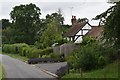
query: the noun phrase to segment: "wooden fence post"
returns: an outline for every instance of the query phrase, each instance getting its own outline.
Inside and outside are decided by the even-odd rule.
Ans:
[[[82,68],[80,68],[80,73],[82,79],[83,77],[83,75]]]

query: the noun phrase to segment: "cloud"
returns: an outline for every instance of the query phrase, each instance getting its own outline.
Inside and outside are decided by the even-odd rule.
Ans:
[[[65,23],[67,24],[71,24],[71,7],[73,7],[72,11],[72,15],[74,15],[78,18],[81,18],[86,17],[90,19],[103,12],[108,9],[110,5],[107,2],[106,4],[106,0],[80,0],[78,1],[80,2],[76,2],[77,0],[76,1],[71,0],[68,2],[67,2],[68,0],[55,0],[57,1],[51,0],[43,0],[45,1],[41,0],[40,1],[36,0],[25,0],[27,1],[19,0],[20,1],[16,0],[12,0],[11,2],[7,0],[0,0],[4,2],[0,2],[0,12],[1,18],[0,16],[1,20],[3,18],[9,19],[10,17],[10,15],[9,15],[11,11],[14,6],[17,6],[21,4],[26,4],[33,3],[37,5],[41,10],[42,16],[41,14],[41,18],[46,18],[44,17],[48,14],[50,14],[57,11],[60,8],[61,9],[63,14],[65,18]],[[58,2],[59,1],[61,2]]]
[[[107,2],[109,0],[25,0],[27,1],[23,0],[10,0],[12,1],[8,0],[0,0],[0,2]]]

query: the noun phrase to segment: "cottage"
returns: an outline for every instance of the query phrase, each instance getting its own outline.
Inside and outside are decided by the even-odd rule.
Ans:
[[[72,21],[72,27],[70,27],[66,33],[63,35],[68,39],[66,40],[72,41],[76,43],[80,43],[82,41],[82,37],[87,33],[88,33],[88,31],[92,29],[92,27],[88,22],[88,20],[84,20],[84,21],[78,23],[76,19],[76,16],[72,16],[71,23]]]
[[[71,23],[72,21],[72,27],[70,27],[66,33],[63,35],[66,37],[68,41],[73,41],[75,43],[81,43],[82,41],[83,36],[87,36],[85,35],[97,38],[99,37],[103,29],[101,28],[103,27],[95,26],[91,26],[88,21],[89,20],[84,20],[81,22],[77,22],[76,17],[77,16],[72,16]]]
[[[92,26],[92,29],[84,36],[90,36],[96,39],[100,39],[102,35],[101,35],[103,31],[103,27],[99,26]]]

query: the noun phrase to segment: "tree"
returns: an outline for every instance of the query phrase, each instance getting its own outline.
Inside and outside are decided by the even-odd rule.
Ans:
[[[117,3],[115,7],[113,9],[112,13],[108,16],[106,20],[105,26],[104,30],[105,28],[104,32],[105,38],[106,38],[108,42],[110,42],[114,43],[114,45],[118,48],[120,48],[120,2],[118,3]]]
[[[119,15],[120,11],[120,2],[117,2],[119,3],[115,3],[117,4],[111,7],[106,11],[101,14],[96,16],[95,19],[100,19],[101,21],[102,22],[103,22],[105,26],[104,27],[104,37],[106,40],[106,42],[110,43],[110,44],[115,46],[116,48],[120,48],[120,13]]]
[[[40,36],[39,37],[38,41],[36,41],[35,45],[39,48],[44,48],[49,47],[53,44],[56,43],[60,43],[58,42],[62,41],[62,34],[65,29],[64,27],[63,29],[64,25],[63,27],[64,16],[63,18],[60,10],[57,12],[53,13],[49,15],[49,14],[46,15],[46,19],[42,19],[42,25],[44,26],[42,31],[43,31],[42,35]]]
[[[15,30],[10,27],[5,28],[7,29],[2,29],[2,41],[3,45],[5,43],[10,43],[8,44],[12,43],[16,42],[14,41],[14,37],[13,37],[15,33],[14,34]]]
[[[59,8],[58,12],[52,13],[51,15],[47,14],[46,17],[46,23],[48,23],[52,21],[52,20],[56,20],[62,25],[64,24],[63,20],[64,22],[64,17],[63,17],[60,9]]]
[[[3,19],[1,20],[2,22],[2,43],[13,43],[14,42],[13,37],[14,30],[12,28],[12,23],[10,23],[8,19]]]
[[[53,44],[59,40],[62,39],[62,34],[61,27],[60,23],[56,20],[54,20],[51,22],[46,24],[47,29],[45,30],[40,38],[40,39],[37,44],[40,43],[39,45],[41,45],[40,48],[42,48],[51,47],[52,45]]]
[[[13,27],[15,30],[15,34],[14,38],[16,42],[22,42],[30,44],[33,44],[35,42],[37,33],[40,29],[41,28],[40,25],[41,21],[40,20],[40,15],[41,15],[39,7],[38,7],[34,4],[31,3],[26,5],[15,6],[13,9],[13,12],[12,10],[10,14],[12,21]]]
[[[86,18],[78,18],[77,22],[81,23],[81,22],[85,21],[88,22],[90,21]]]
[[[6,29],[6,28],[11,26],[11,24],[8,19],[4,19],[0,20],[2,21],[2,29]]]

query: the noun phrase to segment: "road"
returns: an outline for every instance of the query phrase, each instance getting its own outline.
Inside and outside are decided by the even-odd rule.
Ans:
[[[38,68],[43,69],[55,74],[59,68],[60,69],[62,67],[67,65],[67,62],[60,62],[58,63],[47,63],[37,64],[34,66],[40,67]]]
[[[46,73],[39,69],[38,69],[34,66],[28,64],[16,59],[9,57],[10,56],[0,54],[0,63],[1,61],[4,68],[5,76],[7,78],[40,78],[40,80],[42,79],[46,79],[50,80],[50,79],[54,80],[56,79],[52,76]]]

